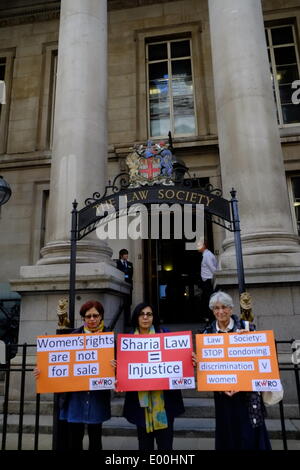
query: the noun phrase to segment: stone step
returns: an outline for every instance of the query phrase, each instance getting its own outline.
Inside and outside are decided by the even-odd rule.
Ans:
[[[174,429],[174,436],[185,438],[199,437],[203,438],[208,437],[214,437],[215,421],[213,418],[188,418],[180,417],[175,420]],[[109,436],[136,436],[136,430],[135,426],[122,417],[113,417],[103,424],[103,435]],[[288,439],[300,439],[300,419],[285,419],[285,426]],[[271,439],[282,439],[280,420],[274,419],[267,419],[266,424]],[[42,434],[52,434],[52,416],[40,416],[39,431]],[[30,434],[34,433],[35,425],[35,416],[31,415],[24,415],[23,420],[23,433]],[[8,415],[7,433],[17,433],[19,426],[19,415]],[[0,416],[0,429],[2,432],[3,416]]]
[[[208,450],[214,450],[215,447],[214,438],[185,437],[185,438],[174,436],[173,447],[174,451],[181,450],[191,451]],[[102,438],[103,448],[105,451],[110,450],[117,450],[118,454],[123,451],[138,450],[138,442],[136,436],[108,436],[104,435]],[[52,434],[40,434],[38,442],[38,450],[52,450]],[[22,450],[34,450],[34,436],[31,434],[23,434],[22,439]],[[6,441],[6,450],[16,450],[18,447],[18,434],[8,434]],[[288,450],[300,450],[300,440],[287,440]],[[273,450],[283,450],[283,443],[281,439],[271,439],[271,445]],[[83,449],[88,450],[88,440],[86,432],[83,441]]]

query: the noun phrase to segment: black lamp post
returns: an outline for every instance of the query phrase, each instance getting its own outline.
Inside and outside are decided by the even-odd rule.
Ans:
[[[0,176],[0,206],[5,204],[10,198],[11,194],[11,189],[9,185],[1,175]]]

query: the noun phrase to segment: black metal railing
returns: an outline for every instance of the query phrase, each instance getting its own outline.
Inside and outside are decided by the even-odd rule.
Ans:
[[[26,384],[27,374],[31,373],[29,378],[32,384],[33,375],[32,374],[34,367],[27,364],[28,350],[33,347],[33,355],[36,351],[36,344],[29,344],[25,343],[16,345],[6,345],[6,364],[0,365],[0,370],[4,385],[4,393],[2,409],[2,440],[1,449],[6,451],[7,445],[8,431],[18,435],[17,450],[22,450],[23,444],[23,434],[28,433],[29,431],[27,426],[24,422],[24,416],[26,416]],[[19,406],[18,418],[17,423],[8,423],[10,414],[12,414],[9,406],[11,402],[11,374],[19,374],[19,384],[20,393],[18,398],[14,397],[14,402],[17,402]],[[300,419],[300,390],[299,363],[290,363],[286,364],[282,363],[278,365],[280,372],[289,373],[288,380],[294,377],[298,409]],[[292,434],[287,431],[286,422],[289,418],[285,416],[285,410],[284,403],[286,399],[284,395],[283,399],[279,404],[274,406],[279,406],[279,411],[281,426],[281,436],[284,450],[288,450],[288,437],[299,439],[299,430]],[[39,450],[40,416],[40,395],[35,393],[35,403],[34,438],[34,450]],[[292,355],[296,350],[293,346],[294,340],[276,341],[277,354],[288,353]],[[10,358],[10,353],[9,348],[18,346],[18,352],[20,351],[18,363]],[[278,351],[283,346],[288,346],[287,351]],[[53,449],[57,448],[53,439],[52,444]],[[29,432],[32,434],[32,426]],[[53,413],[57,415],[57,410]],[[52,430],[55,434],[54,426]]]
[[[18,439],[17,450],[22,450],[22,443],[24,431],[24,418],[26,373],[30,372],[32,375],[33,367],[27,365],[27,356],[28,348],[34,348],[34,354],[36,351],[36,344],[29,344],[26,343],[22,344],[6,345],[6,364],[1,366],[1,370],[4,375],[4,381],[5,385],[4,390],[3,413],[2,430],[2,442],[1,449],[5,451],[7,443],[8,423],[10,396],[11,373],[20,373],[20,393],[18,401],[19,401],[19,411],[18,415],[19,417],[17,425],[13,429],[17,428]],[[39,440],[39,428],[40,406],[40,395],[36,393],[35,398],[36,403],[35,410],[34,443],[34,450],[38,450]],[[22,348],[22,354],[21,365],[17,364],[16,365],[11,362],[11,353],[10,349],[13,348]]]

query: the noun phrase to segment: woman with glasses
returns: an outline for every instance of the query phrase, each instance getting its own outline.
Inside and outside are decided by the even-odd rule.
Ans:
[[[216,450],[271,450],[271,447],[264,419],[265,411],[261,395],[257,392],[238,392],[229,390],[225,392],[214,392],[216,425],[215,440],[215,446]],[[218,291],[211,296],[209,302],[209,307],[213,312],[215,319],[202,333],[208,334],[237,332],[242,333],[246,331],[244,320],[240,320],[233,314],[233,300],[226,292]],[[254,331],[254,325],[250,325],[250,330]]]
[[[158,450],[172,450],[173,446],[173,428],[174,418],[184,412],[182,396],[180,390],[165,390],[163,391],[150,391],[126,392],[124,407],[124,415],[127,420],[137,426],[137,433],[139,446],[139,450],[154,450],[154,441],[156,441]],[[132,316],[132,321],[133,333],[138,335],[145,334],[153,334],[167,331],[160,327],[159,316],[148,303],[141,303],[136,306]]]
[[[98,391],[89,391],[71,392],[63,394],[60,398],[60,414],[59,419],[68,421],[68,433],[69,449],[76,450],[82,450],[83,439],[86,424],[89,438],[89,450],[93,451],[98,450],[102,450],[102,422],[111,418],[110,394],[110,390],[100,390]],[[80,315],[84,323],[81,327],[73,331],[72,334],[77,333],[93,334],[108,331],[104,324],[104,309],[101,303],[97,301],[90,300],[81,306]]]
[[[74,450],[78,451],[83,450],[83,441],[85,430],[85,426],[87,426],[89,441],[88,451],[95,451],[102,450],[102,422],[111,418],[111,401],[110,390],[100,390],[98,391],[84,391],[60,393],[58,401],[59,405],[59,419],[66,427],[66,435],[63,440],[68,450]],[[104,324],[104,309],[101,303],[97,301],[91,300],[81,306],[80,311],[80,315],[84,324],[77,329],[71,331],[72,334],[95,334],[108,331]],[[37,379],[40,375],[40,371],[36,368],[33,373]]]

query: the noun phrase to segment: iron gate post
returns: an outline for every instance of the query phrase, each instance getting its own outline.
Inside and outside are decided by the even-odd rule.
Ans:
[[[74,328],[75,299],[76,283],[76,260],[77,238],[77,227],[78,213],[77,208],[78,204],[76,200],[74,200],[73,205],[72,215],[71,232],[71,244],[70,267],[70,275],[69,298],[69,312],[70,328]]]
[[[245,284],[244,271],[242,251],[242,246],[240,233],[241,233],[239,216],[238,205],[238,201],[236,198],[236,191],[233,187],[230,193],[232,197],[230,202],[232,211],[232,220],[234,232],[235,250],[236,254],[237,268],[237,272],[239,288],[239,294],[240,294],[246,291]]]

